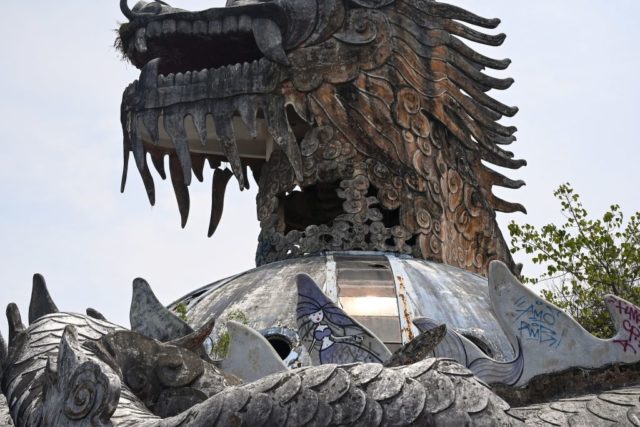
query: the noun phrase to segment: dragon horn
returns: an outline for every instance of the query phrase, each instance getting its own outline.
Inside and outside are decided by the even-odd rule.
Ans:
[[[134,19],[135,16],[131,9],[129,8],[128,4],[128,0],[120,0],[120,8],[124,16],[128,18],[130,21]]]
[[[195,352],[199,350],[206,339],[209,336],[215,325],[215,318],[212,318],[197,330],[183,337],[172,340],[166,343],[168,344],[180,347]]]
[[[28,319],[30,324],[42,317],[49,314],[56,313],[59,311],[52,299],[47,288],[45,280],[43,276],[39,274],[35,274],[33,277],[33,285],[29,309],[29,314]]]
[[[138,278],[133,281],[133,293],[130,311],[130,321],[132,330],[149,338],[152,338],[162,342],[178,339],[186,336],[194,332],[191,327],[159,302],[148,283],[144,279]]]

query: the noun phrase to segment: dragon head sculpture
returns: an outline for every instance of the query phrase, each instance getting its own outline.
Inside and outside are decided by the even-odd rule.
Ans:
[[[164,156],[169,156],[170,174],[184,225],[189,211],[189,187],[192,174],[202,181],[205,161],[214,169],[210,235],[215,231],[222,213],[225,188],[232,175],[236,177],[242,189],[248,186],[247,172],[250,168],[258,184],[257,212],[261,227],[256,264],[325,251],[344,250],[369,250],[405,253],[486,274],[490,260],[498,259],[513,267],[513,262],[495,219],[497,212],[525,211],[523,206],[499,199],[492,191],[493,185],[516,189],[525,183],[508,179],[487,165],[516,169],[526,164],[502,147],[514,141],[515,128],[498,123],[503,116],[513,116],[518,110],[500,103],[487,94],[492,89],[507,89],[514,80],[490,77],[482,72],[486,68],[505,70],[511,61],[491,59],[469,48],[461,39],[496,47],[505,40],[504,34],[488,35],[469,26],[494,29],[500,20],[482,18],[457,7],[429,0],[229,0],[226,7],[194,12],[176,9],[163,2],[139,3],[132,9],[122,0],[121,9],[130,21],[120,26],[118,44],[127,59],[142,70],[140,78],[124,91],[122,109],[125,162],[124,184],[129,153],[133,154],[150,199],[154,203],[154,184],[147,162],[147,153],[161,176],[165,179]]]

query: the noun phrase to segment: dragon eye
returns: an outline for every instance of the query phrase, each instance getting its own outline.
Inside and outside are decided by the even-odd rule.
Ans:
[[[135,392],[142,390],[146,385],[148,381],[148,378],[145,371],[141,367],[137,366],[134,366],[127,369],[123,375],[125,383]]]

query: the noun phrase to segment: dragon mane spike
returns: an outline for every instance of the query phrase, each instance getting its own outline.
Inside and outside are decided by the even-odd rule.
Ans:
[[[7,345],[1,332],[0,333],[0,378],[2,377],[3,369],[7,361],[8,357],[8,350]]]
[[[107,320],[105,316],[103,314],[96,310],[90,307],[86,309],[86,312],[87,316],[88,316],[95,319],[105,321]]]
[[[7,307],[6,311],[6,315],[8,323],[9,333],[9,346],[12,346],[17,336],[25,330],[25,326],[22,322],[21,315],[19,309],[15,303],[10,303]]]
[[[462,21],[474,25],[489,29],[496,29],[501,22],[501,20],[497,18],[485,18],[457,6],[454,6],[449,4],[432,1],[433,2],[429,2],[430,7],[429,8],[434,15],[442,17]]]
[[[39,274],[34,274],[33,279],[33,285],[29,309],[29,324],[46,315],[60,312],[53,301],[46,285],[46,282],[43,276]]]

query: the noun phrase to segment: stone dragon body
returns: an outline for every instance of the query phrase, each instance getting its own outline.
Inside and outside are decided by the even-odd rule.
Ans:
[[[30,325],[26,328],[15,305],[9,305],[7,312],[10,328],[8,353],[3,352],[2,389],[8,400],[8,410],[18,426],[221,426],[236,425],[259,426],[316,426],[503,425],[540,424],[557,425],[558,421],[574,425],[601,425],[618,422],[640,426],[640,388],[632,387],[513,409],[470,371],[452,359],[426,358],[415,363],[391,367],[376,363],[332,364],[299,368],[269,375],[247,384],[219,370],[207,356],[200,353],[200,346],[214,323],[210,322],[200,329],[166,342],[142,335],[146,333],[160,337],[154,326],[131,331],[109,322],[93,310],[87,315],[59,312],[40,277],[36,277],[30,307]],[[184,323],[159,304],[144,281],[136,280],[130,318],[134,324],[137,315],[151,309],[157,312],[156,324],[175,335]]]

